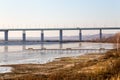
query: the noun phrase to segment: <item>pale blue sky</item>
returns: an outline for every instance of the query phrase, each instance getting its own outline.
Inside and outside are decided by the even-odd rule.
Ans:
[[[120,0],[0,0],[0,28],[14,28],[18,27],[18,28],[43,27],[95,27],[116,26],[120,26]],[[40,36],[40,32],[36,33],[32,32],[28,32],[27,36]],[[57,32],[46,32],[45,34],[46,36],[51,34],[52,36],[56,36],[60,34]],[[78,35],[78,32],[65,32],[64,35]],[[22,36],[21,32],[20,32],[16,34],[13,32],[9,32],[10,37],[11,36],[15,35],[14,36],[18,35]],[[87,31],[83,34],[96,33],[97,35],[98,31]],[[3,36],[3,33],[0,33],[1,36]]]
[[[40,27],[50,26],[54,26],[52,27],[59,26],[66,26],[70,27],[83,26],[83,27],[90,26],[120,26],[120,0],[0,0],[0,25],[1,29],[3,25],[5,27],[11,26],[10,27],[14,25],[14,27],[18,25],[20,25],[17,27],[26,27],[24,26],[31,27],[39,27],[40,24],[42,26]]]

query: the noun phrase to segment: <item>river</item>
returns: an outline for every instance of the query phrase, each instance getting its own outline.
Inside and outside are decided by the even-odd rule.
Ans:
[[[56,58],[64,57],[77,56],[84,54],[86,53],[80,52],[56,52],[58,53],[52,52],[43,52],[37,51],[25,50],[29,48],[37,49],[41,49],[41,47],[43,47],[47,49],[57,49],[61,48],[63,49],[67,48],[78,49],[98,49],[102,48],[109,49],[113,49],[113,44],[107,43],[93,43],[87,42],[83,42],[81,43],[69,43],[57,44],[59,43],[51,44],[52,43],[41,45],[42,44],[22,45],[6,45],[6,46],[4,45],[0,46],[0,65],[13,64],[17,64],[32,63],[37,63],[41,64],[54,60]],[[90,53],[92,52],[87,52]]]
[[[78,51],[73,52],[75,51],[71,52],[61,52],[63,51],[57,52],[52,51],[46,52],[37,51],[25,50],[30,48],[37,49],[45,48],[48,49],[62,49],[60,48],[64,49],[68,48],[77,49],[98,49],[102,48],[109,49],[113,49],[113,47],[114,45],[110,43],[99,43],[83,42],[77,42],[75,43],[65,43],[61,44],[57,43],[45,43],[44,45],[40,44],[36,44],[22,45],[1,45],[0,48],[0,65],[18,64],[42,64],[53,61],[54,60],[56,59],[54,58],[68,57],[75,56],[79,56],[84,54],[87,52],[80,52],[79,51],[77,52]],[[92,53],[94,52],[90,52],[90,51],[87,53]],[[3,66],[2,69],[3,71]]]

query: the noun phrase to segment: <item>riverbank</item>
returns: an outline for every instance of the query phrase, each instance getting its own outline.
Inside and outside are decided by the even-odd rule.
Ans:
[[[119,66],[120,68],[120,57],[119,53],[120,51],[116,52],[116,50],[111,50],[113,51],[109,51],[104,54],[98,54],[94,53],[83,55],[76,57],[68,57],[58,58],[52,62],[51,62],[44,64],[29,64],[11,65],[6,65],[8,68],[8,66],[13,68],[12,71],[13,72],[1,74],[0,75],[1,80],[8,79],[16,80],[20,79],[25,80],[91,80],[89,79],[96,80],[107,80],[105,79],[112,80],[116,80],[116,78],[118,78],[120,71]],[[118,77],[115,77],[116,76]]]

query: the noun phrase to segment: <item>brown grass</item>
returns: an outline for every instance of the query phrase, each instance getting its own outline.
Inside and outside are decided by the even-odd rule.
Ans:
[[[78,64],[70,69],[66,71],[66,70],[59,71],[50,75],[49,80],[116,80],[116,79],[120,80],[120,79],[118,79],[120,75],[119,76],[120,72],[120,55],[119,57],[120,52],[119,54],[120,50],[119,52],[116,52],[116,50],[111,50],[113,51],[109,51],[102,57],[101,57],[97,60],[91,60],[85,63],[79,64]]]
[[[63,58],[59,61],[56,61],[42,65],[34,65],[36,64],[30,65],[10,65],[14,68],[13,72],[8,74],[8,73],[0,75],[1,80],[2,78],[6,80],[120,80],[120,50],[118,51],[114,50],[110,50],[104,54],[100,56],[101,55],[92,55],[82,56],[74,58]],[[96,57],[99,56],[101,57]]]

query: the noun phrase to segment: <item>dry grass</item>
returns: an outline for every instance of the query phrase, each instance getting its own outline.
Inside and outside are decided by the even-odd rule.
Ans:
[[[59,71],[50,75],[49,80],[120,80],[119,75],[120,77],[119,73],[120,75],[120,51],[112,50],[113,51],[108,51],[105,55],[101,57],[97,60],[91,60],[85,63],[75,65],[75,66],[66,71],[66,70]]]
[[[6,80],[120,80],[120,50],[118,51],[114,50],[110,50],[103,55],[97,55],[91,54],[78,57],[68,58],[63,58],[59,60],[61,61],[56,61],[52,62],[42,65],[34,65],[36,64],[30,65],[11,65],[14,69],[12,73],[6,74],[4,74],[0,75],[0,79],[1,77],[4,78]],[[6,77],[7,75],[7,79]]]

